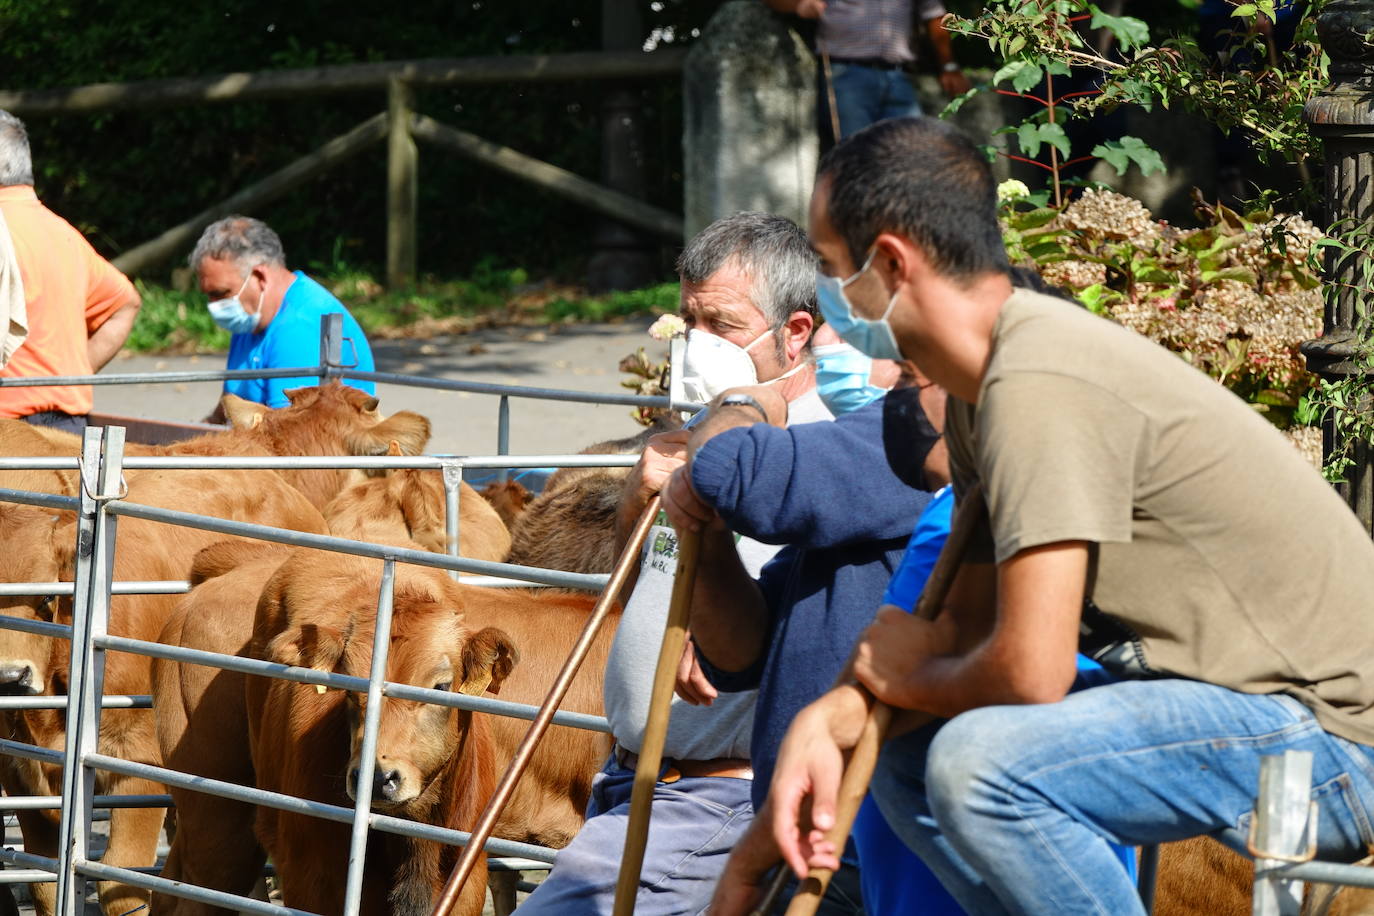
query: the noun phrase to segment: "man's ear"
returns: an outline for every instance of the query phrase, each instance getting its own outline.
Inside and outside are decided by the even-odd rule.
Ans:
[[[874,267],[882,278],[889,295],[900,285],[930,270],[930,262],[923,249],[912,241],[894,233],[885,232],[878,235],[874,243],[875,250]]]
[[[501,686],[519,660],[519,654],[510,637],[506,632],[497,628],[488,627],[469,637],[463,649],[463,679],[458,692],[477,696],[485,691],[497,695]]]
[[[815,318],[808,312],[799,310],[791,313],[781,329],[785,351],[789,363],[795,361],[804,350],[810,341],[815,329]]]
[[[265,405],[251,402],[232,394],[224,394],[220,402],[222,411],[233,427],[237,429],[246,430],[256,428],[262,421],[265,414],[269,408]]]

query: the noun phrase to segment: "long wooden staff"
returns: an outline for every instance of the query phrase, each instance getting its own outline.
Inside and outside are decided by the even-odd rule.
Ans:
[[[642,545],[659,511],[661,498],[655,494],[643,511],[583,629],[525,735],[501,781],[495,789],[459,858],[432,912],[432,916],[446,916],[457,902],[460,894],[493,831],[499,816],[531,761],[538,743],[546,732],[558,707],[569,689],[581,664],[590,650],[597,634],[624,586],[630,571],[638,560]]]
[[[837,851],[843,849],[872,777],[880,749],[892,720],[893,708],[876,700],[863,685],[857,685],[869,706],[865,724],[843,775],[837,799],[835,822],[826,836]],[[949,536],[927,581],[914,611],[916,616],[929,620],[938,614],[959,569],[985,507],[980,485],[974,484],[960,500]],[[786,912],[788,916],[814,916],[834,873],[831,869],[812,868],[799,887]],[[766,895],[765,901],[756,912],[767,913],[791,872],[784,863]]]
[[[613,916],[629,916],[633,913],[646,846],[653,796],[659,774],[677,671],[684,647],[688,617],[698,563],[700,536],[698,532],[683,531],[678,533],[678,552],[674,583],[664,637],[657,662],[648,718],[635,772],[625,846],[617,882]]]

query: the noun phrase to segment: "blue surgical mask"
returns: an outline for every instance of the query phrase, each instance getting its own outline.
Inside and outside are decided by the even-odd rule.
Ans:
[[[812,347],[816,365],[816,383],[819,396],[830,412],[836,416],[855,411],[884,395],[887,389],[871,384],[869,380],[874,360],[846,343],[839,343]]]
[[[240,299],[252,272],[245,279],[238,292],[232,297],[209,302],[207,306],[212,318],[216,324],[232,334],[246,334],[253,333],[257,327],[259,315],[247,312]]]
[[[903,360],[903,356],[892,332],[888,319],[895,305],[897,294],[894,292],[883,315],[876,319],[864,319],[855,314],[852,306],[843,290],[869,269],[876,254],[876,247],[859,270],[844,280],[817,272],[817,291],[819,308],[825,319],[844,340],[861,352],[875,359]]]

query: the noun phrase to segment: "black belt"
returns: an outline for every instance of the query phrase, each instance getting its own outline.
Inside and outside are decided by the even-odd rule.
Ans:
[[[854,58],[837,57],[831,56],[830,60],[832,64],[842,64],[858,66],[887,71],[901,71],[912,72],[914,68],[914,61],[891,62],[880,58],[866,58],[862,59]]]

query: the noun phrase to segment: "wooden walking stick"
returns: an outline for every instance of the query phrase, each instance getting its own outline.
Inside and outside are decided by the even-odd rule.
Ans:
[[[878,701],[861,685],[857,685],[869,706],[865,723],[843,775],[836,804],[835,822],[825,837],[839,850],[843,849],[872,777],[880,749],[890,725],[894,711],[892,707]],[[927,581],[914,611],[917,616],[929,620],[937,615],[959,569],[985,507],[980,485],[973,485],[960,501],[951,528],[951,532]],[[833,874],[831,869],[812,868],[794,896],[786,912],[788,916],[814,916]],[[784,863],[769,890],[768,897],[776,897],[790,871]]]
[[[646,845],[653,797],[663,753],[678,665],[682,655],[691,600],[697,569],[701,536],[699,532],[682,531],[678,533],[678,552],[674,583],[664,637],[657,662],[649,711],[634,778],[624,852],[617,882],[613,916],[629,916],[633,913]]]
[[[515,753],[511,762],[484,809],[432,912],[432,916],[445,916],[457,902],[464,886],[494,829],[498,818],[528,766],[539,742],[545,733],[591,647],[600,628],[624,586],[630,571],[638,560],[642,545],[659,511],[660,497],[656,494],[644,509],[583,629]]]

